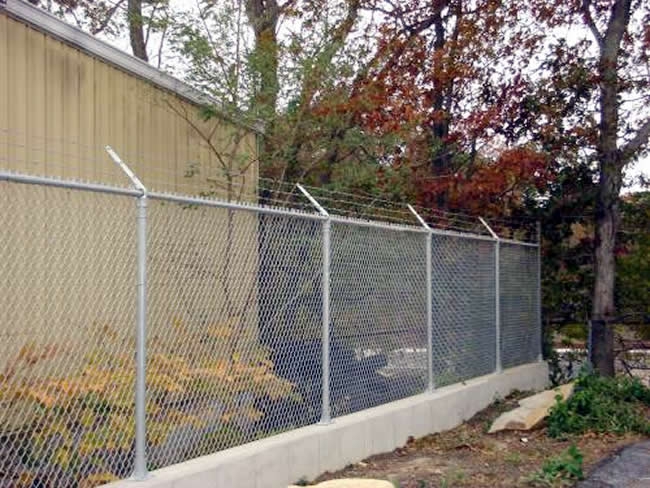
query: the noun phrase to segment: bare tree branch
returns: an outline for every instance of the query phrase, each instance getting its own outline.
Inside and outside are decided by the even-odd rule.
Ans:
[[[601,50],[603,49],[604,45],[604,40],[602,35],[598,29],[592,16],[590,8],[593,0],[583,0],[581,5],[581,9],[584,21],[591,31]]]
[[[634,137],[621,148],[621,159],[624,165],[628,161],[646,144],[647,144],[650,137],[650,118],[645,121],[639,129]]]

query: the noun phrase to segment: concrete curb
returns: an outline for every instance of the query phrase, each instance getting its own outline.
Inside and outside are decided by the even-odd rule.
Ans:
[[[201,488],[213,487],[234,488],[284,488],[302,478],[312,479],[326,471],[337,470],[372,455],[390,451],[405,444],[408,436],[419,437],[453,428],[490,404],[495,399],[505,396],[514,390],[540,390],[548,387],[548,368],[546,363],[538,362],[505,370],[499,374],[492,374],[438,389],[430,394],[423,394],[338,418],[330,426],[313,425],[168,467],[152,472],[150,478],[144,481],[121,480],[104,486],[112,488]]]

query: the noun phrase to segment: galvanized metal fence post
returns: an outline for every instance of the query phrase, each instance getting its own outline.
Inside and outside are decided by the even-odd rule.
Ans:
[[[323,267],[322,274],[322,410],[320,424],[331,424],[330,383],[330,260],[331,244],[330,240],[331,230],[331,220],[328,218],[323,221],[322,250]]]
[[[426,303],[427,335],[427,363],[428,373],[427,392],[433,392],[435,388],[435,382],[433,370],[433,318],[432,303],[433,299],[432,292],[432,229],[411,205],[406,205],[426,231]]]
[[[499,237],[483,218],[479,216],[479,220],[488,231],[495,241],[495,334],[496,338],[495,359],[496,365],[495,370],[496,373],[502,373],[501,342],[501,319],[500,286],[500,251],[501,241]]]
[[[543,362],[543,354],[544,332],[542,310],[542,256],[541,251],[542,241],[541,222],[537,220],[536,224],[537,246],[537,298],[539,334],[539,346],[538,361]]]
[[[146,250],[147,226],[147,190],[130,168],[124,163],[111,147],[107,145],[106,149],[110,157],[127,176],[135,188],[142,193],[136,198],[137,218],[137,314],[136,337],[136,369],[135,392],[135,452],[133,478],[137,481],[142,481],[148,477],[146,450],[146,332],[147,306],[147,268],[146,263],[147,259]]]
[[[330,319],[330,269],[331,247],[331,224],[330,215],[304,187],[298,184],[296,186],[324,218],[322,225],[322,400],[320,425],[326,425],[331,424],[330,375],[330,328],[331,324]]]
[[[426,307],[427,313],[427,356],[428,378],[428,385],[427,389],[429,392],[433,392],[435,388],[435,384],[433,368],[433,328],[432,305],[432,234],[429,230],[426,235],[426,283],[426,299],[427,303]]]
[[[501,300],[500,279],[500,241],[497,236],[495,244],[495,305],[496,339],[496,373],[502,373],[501,343]]]
[[[136,420],[134,478],[141,481],[147,477],[146,441],[146,327],[147,305],[147,278],[146,259],[147,200],[146,191],[137,200],[138,215],[137,220],[137,266],[138,270],[137,297],[137,326],[136,349],[136,371],[135,416]]]

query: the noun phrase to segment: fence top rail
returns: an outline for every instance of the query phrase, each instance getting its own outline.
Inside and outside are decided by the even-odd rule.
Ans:
[[[514,240],[515,239],[500,238],[500,242],[504,244],[518,245],[521,246],[532,247],[536,248],[539,247],[539,243],[533,242]]]
[[[51,177],[42,177],[0,170],[0,181],[6,181],[23,184],[45,186],[84,191],[136,197],[143,197],[143,191],[130,188],[125,188],[81,181],[67,180]]]
[[[410,232],[445,236],[493,242],[497,241],[491,236],[441,229],[433,227],[427,229],[420,226],[359,219],[351,217],[335,215],[325,216],[318,213],[278,207],[260,205],[255,203],[237,202],[188,196],[154,191],[150,191],[146,194],[149,199],[220,208],[272,215],[276,215],[311,220],[327,220],[343,224],[378,228],[393,231]],[[145,194],[141,190],[75,180],[28,175],[4,170],[0,170],[0,181],[6,181],[23,184],[47,186],[75,190],[135,197],[141,197]],[[533,247],[538,247],[537,243],[500,238],[501,243]]]
[[[423,234],[428,232],[420,226],[412,226],[407,224],[403,224],[369,220],[355,218],[347,216],[333,215],[330,214],[330,219],[332,222],[349,225],[353,225],[365,227],[372,227],[401,232],[411,232]]]
[[[151,191],[146,194],[151,199],[180,203],[236,210],[273,215],[277,215],[312,220],[324,220],[327,218],[319,214],[293,209],[285,209],[280,207],[264,206],[252,203],[226,201],[218,199],[209,199],[197,197],[192,197],[155,191]]]

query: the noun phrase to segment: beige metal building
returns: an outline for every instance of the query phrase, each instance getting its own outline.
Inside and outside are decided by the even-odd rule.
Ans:
[[[159,189],[185,192],[215,190],[228,171],[237,180],[254,186],[257,173],[256,154],[256,137],[258,130],[254,125],[217,119],[203,121],[199,114],[200,105],[213,104],[209,99],[182,82],[46,13],[21,0],[0,0],[0,164],[3,168],[35,174],[97,181],[104,183],[124,183],[124,178],[113,166],[102,147],[109,144],[131,165],[144,184]],[[198,169],[199,177],[187,178]],[[206,188],[207,178],[216,183]]]
[[[108,45],[21,0],[0,0],[0,169],[26,174],[128,187],[131,183],[106,154],[105,146],[111,145],[149,190],[252,201],[258,179],[257,144],[260,126],[227,117],[201,119],[200,106],[214,103],[184,83]],[[0,182],[0,373],[12,366],[17,357],[56,349],[51,358],[40,358],[35,368],[45,377],[62,374],[84,361],[94,349],[131,354],[135,324],[135,198]],[[256,329],[257,215],[210,208],[195,208],[154,201],[149,203],[149,338],[182,342],[177,333],[180,327],[198,330],[210,323],[233,322],[249,331]],[[4,420],[21,415],[14,409]],[[31,365],[24,375],[35,373]],[[4,419],[0,407],[0,427]]]

